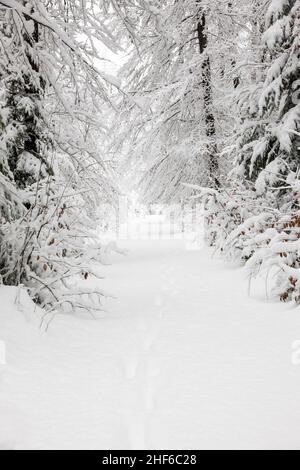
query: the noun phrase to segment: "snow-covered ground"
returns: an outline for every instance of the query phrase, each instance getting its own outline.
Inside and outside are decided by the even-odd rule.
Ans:
[[[248,285],[241,270],[226,267],[219,259],[212,259],[209,249],[187,250],[184,242],[179,240],[144,240],[120,243],[130,251],[126,256],[114,254],[113,265],[103,268],[106,278],[100,285],[118,297],[104,301],[107,312],[99,320],[57,315],[47,332],[39,329],[40,315],[23,291],[16,302],[17,289],[0,287],[0,340],[5,341],[6,355],[0,353],[0,447],[23,449],[131,449],[300,448],[300,367],[297,363],[296,341],[300,339],[300,312],[294,307],[268,301],[261,296],[250,298],[247,293]]]

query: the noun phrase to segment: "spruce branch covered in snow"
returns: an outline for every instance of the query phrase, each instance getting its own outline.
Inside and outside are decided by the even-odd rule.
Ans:
[[[264,61],[270,64],[263,75],[262,80],[245,89],[241,93],[239,102],[243,123],[240,130],[240,136],[238,144],[238,174],[254,182],[256,191],[262,195],[269,187],[282,186],[282,181],[288,177],[290,171],[297,171],[299,167],[299,138],[295,132],[299,132],[300,120],[300,106],[298,97],[300,82],[299,13],[300,5],[297,0],[276,0],[268,2],[265,14],[265,24],[261,39],[264,50]]]

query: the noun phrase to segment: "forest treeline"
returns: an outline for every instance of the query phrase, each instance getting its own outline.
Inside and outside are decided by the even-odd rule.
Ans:
[[[206,240],[227,258],[247,265],[251,277],[262,271],[272,274],[276,295],[283,300],[300,301],[300,53],[299,42],[300,0],[209,0],[1,0],[0,6],[0,280],[6,285],[26,285],[35,300],[49,311],[85,309],[91,311],[101,308],[102,290],[86,289],[84,281],[95,275],[95,262],[101,262],[102,247],[93,235],[96,224],[109,214],[97,210],[103,204],[116,208],[118,197],[118,178],[126,172],[131,172],[144,202],[171,204],[198,198],[206,208]],[[122,65],[115,77],[106,73],[108,52],[112,55],[122,57]],[[74,286],[74,279],[81,279],[80,288]]]

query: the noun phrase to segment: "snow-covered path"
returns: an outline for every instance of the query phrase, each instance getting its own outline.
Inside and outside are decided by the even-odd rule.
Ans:
[[[18,307],[18,313],[11,313],[15,292],[6,288],[1,289],[0,339],[6,340],[7,365],[0,365],[0,446],[11,448],[135,449],[286,448],[300,448],[300,366],[292,363],[293,343],[300,339],[300,309],[247,297],[247,284],[240,269],[230,269],[217,259],[212,259],[209,250],[189,251],[181,241],[145,241],[124,243],[130,251],[127,256],[115,256],[114,263],[104,271],[107,278],[100,284],[118,297],[105,302],[108,315],[96,321],[71,317],[57,317],[46,334],[41,332],[33,321],[32,306],[26,299]]]

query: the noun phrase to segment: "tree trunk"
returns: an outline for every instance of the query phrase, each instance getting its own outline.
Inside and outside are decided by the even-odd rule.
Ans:
[[[235,90],[240,84],[240,79],[239,75],[236,75],[233,79],[233,84]],[[232,13],[233,6],[231,1],[229,1],[228,4],[228,12],[231,13]],[[236,61],[234,57],[231,61],[231,66],[233,71],[234,70],[236,66]]]
[[[208,151],[208,166],[209,174],[215,185],[215,186],[219,186],[217,175],[219,166],[218,163],[217,153],[216,136],[215,120],[212,108],[213,101],[211,79],[211,69],[210,58],[207,52],[207,45],[208,45],[206,29],[206,16],[201,7],[200,7],[198,15],[197,26],[199,49],[200,53],[203,57],[202,66],[202,80],[201,84],[203,88],[204,109],[206,134],[209,140]],[[201,0],[197,0],[198,5]]]

